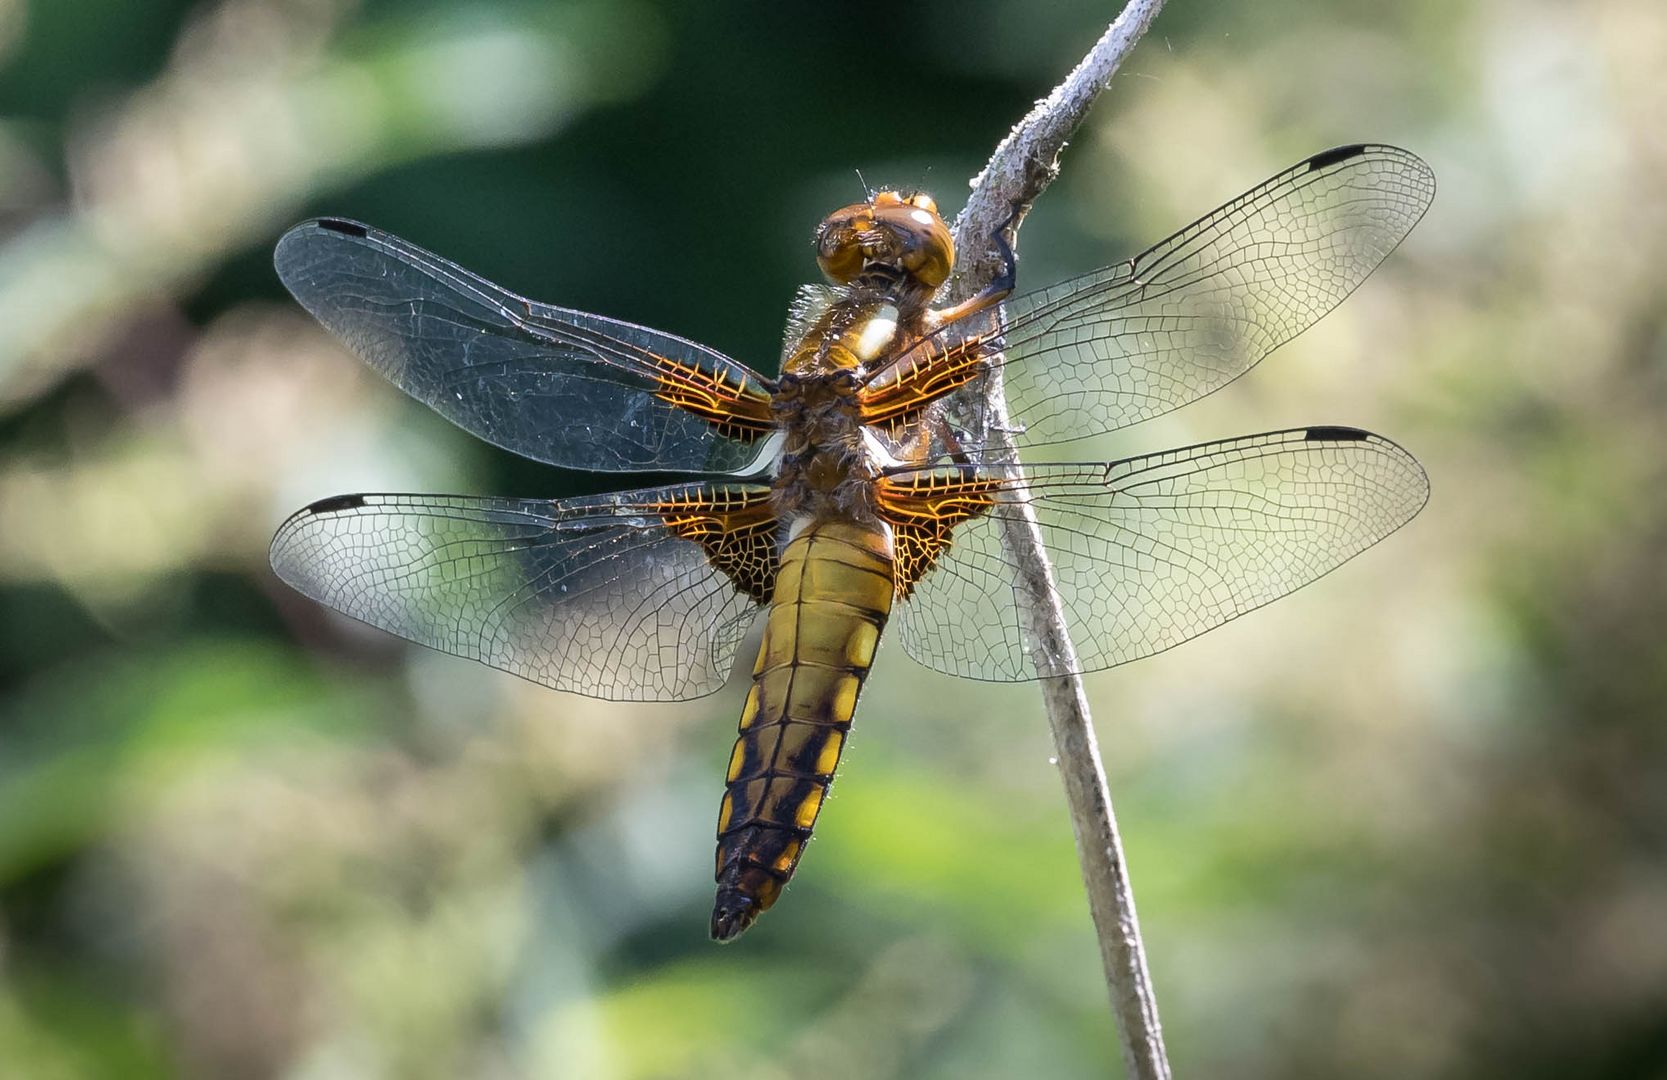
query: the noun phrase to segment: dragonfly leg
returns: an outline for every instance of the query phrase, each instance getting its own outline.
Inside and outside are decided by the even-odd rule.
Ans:
[[[1002,268],[991,282],[978,293],[957,305],[935,312],[935,322],[940,326],[988,309],[1010,296],[1016,284],[1016,256],[1009,238],[1010,233],[1026,206],[1021,201],[1013,201],[1009,215],[996,228],[991,239],[1002,259]]]

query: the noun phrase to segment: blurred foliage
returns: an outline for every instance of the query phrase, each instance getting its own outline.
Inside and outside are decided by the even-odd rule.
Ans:
[[[361,370],[282,295],[267,258],[283,226],[318,211],[371,220],[529,295],[667,328],[769,367],[791,288],[812,276],[808,230],[868,180],[932,187],[949,208],[1001,134],[1099,34],[1110,5],[1009,0],[822,6],[473,0],[0,0],[0,1076],[1088,1077],[1117,1068],[1097,958],[1035,691],[960,685],[885,653],[819,836],[785,902],[734,948],[706,942],[712,822],[741,686],[691,706],[622,707],[558,695],[340,621],[279,587],[265,568],[265,541],[287,510],[327,493],[383,489],[558,495],[611,485],[519,462],[472,442]],[[1419,453],[1437,494],[1415,525],[1320,586],[1177,651],[1091,681],[1177,1074],[1246,1077],[1667,1077],[1667,305],[1667,13],[1657,0],[1419,0],[1407,3],[1176,3],[1115,82],[1025,232],[1021,281],[1034,286],[1120,257],[1311,151],[1365,138],[1406,144],[1433,162],[1443,186],[1435,208],[1404,249],[1341,310],[1230,391],[1106,442],[1117,453],[1315,421],[1373,427]]]

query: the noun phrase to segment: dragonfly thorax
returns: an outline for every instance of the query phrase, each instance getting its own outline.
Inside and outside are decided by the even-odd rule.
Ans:
[[[864,437],[858,393],[861,383],[855,371],[841,370],[830,373],[802,376],[789,371],[780,378],[771,407],[786,437],[778,460],[774,499],[777,511],[784,518],[806,515],[820,518],[865,519],[872,517],[872,481],[879,471]]]
[[[784,440],[778,461],[774,500],[779,515],[855,521],[875,521],[872,484],[882,465],[865,433],[861,391],[871,373],[888,365],[906,343],[916,341],[924,331],[931,296],[941,278],[931,269],[924,274],[905,268],[906,254],[931,248],[948,257],[948,232],[943,230],[941,251],[933,240],[872,241],[875,258],[865,256],[787,353],[770,409]],[[846,220],[858,211],[907,210],[941,223],[934,211],[900,202],[884,203],[884,192],[873,203],[849,207],[829,217],[819,235],[819,253],[840,245],[829,237],[858,226]],[[848,242],[860,248],[876,226],[872,217],[862,217],[863,229]],[[905,237],[901,227],[887,236]]]

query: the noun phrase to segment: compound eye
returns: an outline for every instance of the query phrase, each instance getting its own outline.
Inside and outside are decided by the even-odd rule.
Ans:
[[[873,224],[869,209],[865,204],[856,204],[837,211],[825,219],[818,228],[816,235],[817,260],[824,273],[835,282],[849,282],[860,273],[864,260],[861,238],[864,231],[872,228]]]
[[[876,193],[873,197],[872,204],[876,207],[893,207],[905,205],[905,198],[897,191],[888,190]]]
[[[832,280],[838,282],[849,282],[859,274],[863,266],[864,256],[860,244],[848,230],[830,237],[818,246],[817,260],[822,271]]]
[[[917,192],[910,197],[908,201],[910,206],[932,213],[937,213],[937,205],[931,196],[923,192]]]

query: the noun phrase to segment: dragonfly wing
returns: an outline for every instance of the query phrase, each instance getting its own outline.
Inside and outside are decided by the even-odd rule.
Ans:
[[[1415,458],[1387,439],[1350,428],[1311,428],[1260,434],[1115,462],[1027,466],[1027,485],[996,479],[974,465],[894,473],[881,481],[881,510],[895,519],[911,506],[948,524],[948,537],[932,551],[894,621],[906,652],[924,665],[953,675],[996,681],[1025,681],[1037,677],[1027,646],[1026,600],[1002,535],[1027,503],[1039,523],[1082,672],[1098,670],[1163,651],[1287,594],[1326,574],[1412,519],[1428,499],[1428,480]]]
[[[999,364],[1019,446],[1065,442],[1122,428],[1186,405],[1226,385],[1337,306],[1390,254],[1426,212],[1436,183],[1428,164],[1406,150],[1380,145],[1354,145],[1326,151],[1291,167],[1131,259],[1007,302],[1000,336],[978,335],[960,322],[951,323],[875,376],[871,388],[910,378],[912,371],[938,372],[943,385],[961,385],[944,399],[952,423],[969,434],[958,449],[976,454],[986,380],[971,377],[974,371]]]
[[[529,301],[388,233],[352,222],[322,218],[295,227],[280,240],[274,257],[279,276],[298,301],[368,363],[401,389],[474,435],[517,454],[563,467],[604,471],[666,471],[746,474],[759,468],[764,438],[771,430],[768,383],[743,365],[694,342],[629,323]]]
[[[293,515],[276,533],[269,556],[277,575],[302,593],[357,619],[433,648],[475,660],[560,690],[614,700],[682,700],[713,692],[727,679],[738,645],[772,585],[777,532],[765,485],[686,484],[560,501],[405,495],[353,495],[322,500]]]

